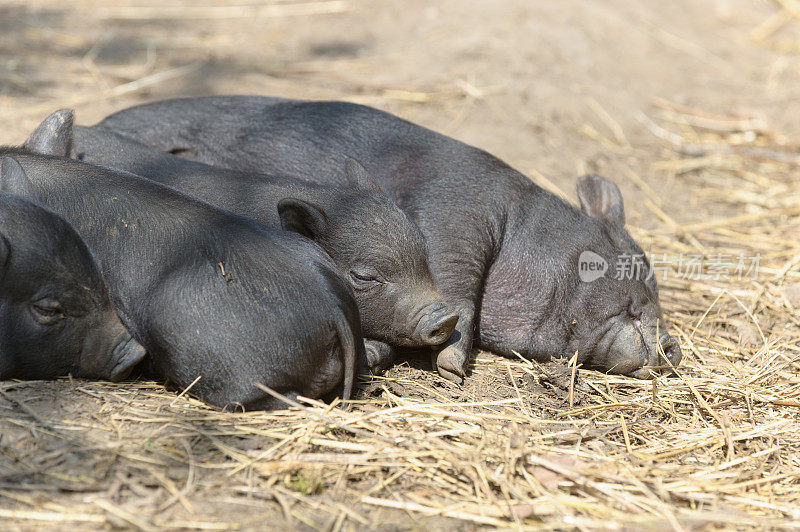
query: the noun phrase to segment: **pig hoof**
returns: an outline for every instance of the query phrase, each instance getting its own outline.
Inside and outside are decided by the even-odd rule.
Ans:
[[[396,354],[393,348],[385,343],[373,340],[365,340],[365,349],[367,368],[370,374],[375,375],[379,375],[383,373],[391,366],[395,359]]]
[[[440,376],[457,384],[462,384],[465,377],[464,367],[466,363],[467,356],[465,352],[449,345],[434,355],[436,367]]]

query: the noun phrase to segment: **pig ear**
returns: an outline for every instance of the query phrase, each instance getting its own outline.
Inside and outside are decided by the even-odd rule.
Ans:
[[[345,175],[349,184],[352,188],[376,191],[381,193],[381,189],[372,177],[362,165],[355,159],[350,157],[346,157],[345,162]]]
[[[617,225],[624,226],[625,222],[623,199],[618,187],[613,183],[598,175],[588,175],[581,178],[577,185],[577,192],[582,211],[591,217],[605,220]]]
[[[72,110],[60,110],[53,113],[44,120],[31,135],[24,144],[25,148],[33,152],[48,155],[61,156],[65,157],[69,155],[71,149],[73,138],[73,134],[74,114]]]
[[[35,197],[35,191],[24,170],[15,157],[5,156],[0,163],[0,190],[19,196],[29,198]]]
[[[298,199],[292,198],[285,198],[278,203],[277,208],[281,221],[281,225],[284,230],[293,231],[305,236],[313,240],[317,238],[326,228],[326,222],[324,214],[320,209],[313,205]]]

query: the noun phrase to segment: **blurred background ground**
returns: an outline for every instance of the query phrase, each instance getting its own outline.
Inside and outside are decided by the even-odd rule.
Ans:
[[[799,359],[800,164],[800,3],[793,0],[559,1],[448,1],[162,2],[3,0],[0,4],[0,143],[20,143],[50,111],[73,107],[80,123],[91,124],[119,108],[154,99],[215,94],[259,94],[312,99],[344,99],[376,106],[490,151],[547,188],[572,200],[575,177],[589,171],[605,174],[621,185],[631,230],[646,250],[677,260],[687,254],[761,257],[759,279],[681,278],[674,263],[662,287],[663,304],[687,355],[681,377],[651,384],[586,372],[555,363],[548,369],[481,354],[472,383],[456,390],[413,364],[394,369],[388,380],[372,383],[365,403],[347,414],[308,405],[316,413],[221,414],[149,383],[114,385],[81,382],[5,383],[0,401],[0,517],[11,528],[231,528],[386,529],[495,527],[616,528],[797,527],[800,477]],[[383,439],[332,428],[329,417]]]
[[[349,99],[379,107],[493,152],[527,174],[542,173],[571,196],[576,175],[589,170],[601,171],[621,182],[629,202],[636,202],[637,190],[624,175],[628,167],[645,177],[659,195],[682,200],[667,206],[676,219],[695,218],[683,187],[673,179],[654,179],[640,150],[660,141],[642,124],[640,113],[650,113],[654,97],[715,113],[756,115],[787,136],[799,132],[800,101],[796,93],[800,79],[800,55],[770,50],[797,35],[795,25],[788,24],[764,46],[753,45],[752,30],[777,11],[774,2],[745,0],[653,2],[507,1],[501,3],[464,1],[337,1],[237,3],[58,1],[19,2],[4,0],[0,12],[0,142],[20,142],[47,113],[59,106],[73,106],[81,123],[93,123],[113,111],[142,101],[177,96],[238,93],[321,99]],[[631,208],[632,222],[646,224],[651,217],[648,211]],[[624,151],[597,141],[607,138],[613,144],[632,145],[637,149]]]

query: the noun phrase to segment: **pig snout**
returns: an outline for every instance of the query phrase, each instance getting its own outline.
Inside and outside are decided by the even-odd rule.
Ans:
[[[78,376],[82,377],[107,379],[111,381],[119,381],[128,377],[135,366],[146,357],[146,349],[136,341],[114,314],[103,326],[95,328],[86,338],[80,359]]]
[[[111,371],[109,378],[112,382],[122,380],[128,377],[132,371],[134,366],[146,356],[146,349],[127,333],[124,333],[112,351],[112,359],[114,366]]]
[[[437,346],[447,341],[455,329],[458,319],[458,315],[450,311],[444,303],[438,302],[429,305],[425,307],[417,324],[414,331],[415,340],[425,345]]]
[[[678,366],[682,358],[682,351],[677,341],[668,334],[664,333],[661,336],[659,343],[663,351],[663,355],[666,357],[669,363],[664,363],[660,365]]]
[[[619,373],[642,379],[651,379],[659,373],[668,373],[679,364],[682,358],[682,351],[677,341],[666,332],[657,330],[657,327],[644,325],[639,319],[635,320],[632,334],[619,334],[623,342],[622,349],[626,348],[627,354],[622,353],[621,362],[617,369]],[[633,340],[632,345],[626,345],[625,338]]]

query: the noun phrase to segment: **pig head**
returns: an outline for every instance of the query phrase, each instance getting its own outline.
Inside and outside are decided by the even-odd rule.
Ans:
[[[598,176],[586,176],[577,185],[580,210],[574,209],[553,195],[543,194],[526,208],[488,275],[479,325],[480,342],[486,347],[509,355],[517,353],[527,358],[546,360],[552,356],[571,357],[577,353],[578,361],[584,367],[641,378],[650,378],[659,372],[678,365],[682,357],[679,343],[669,335],[660,307],[657,284],[645,254],[626,231],[622,197],[616,185]]]
[[[0,157],[0,299],[0,378],[43,379],[71,374],[76,377],[109,379],[115,381],[126,378],[146,354],[144,348],[134,340],[121,322],[110,301],[105,282],[93,255],[71,225],[60,216],[32,202],[9,193],[24,193],[27,181],[23,169],[14,157]]]

